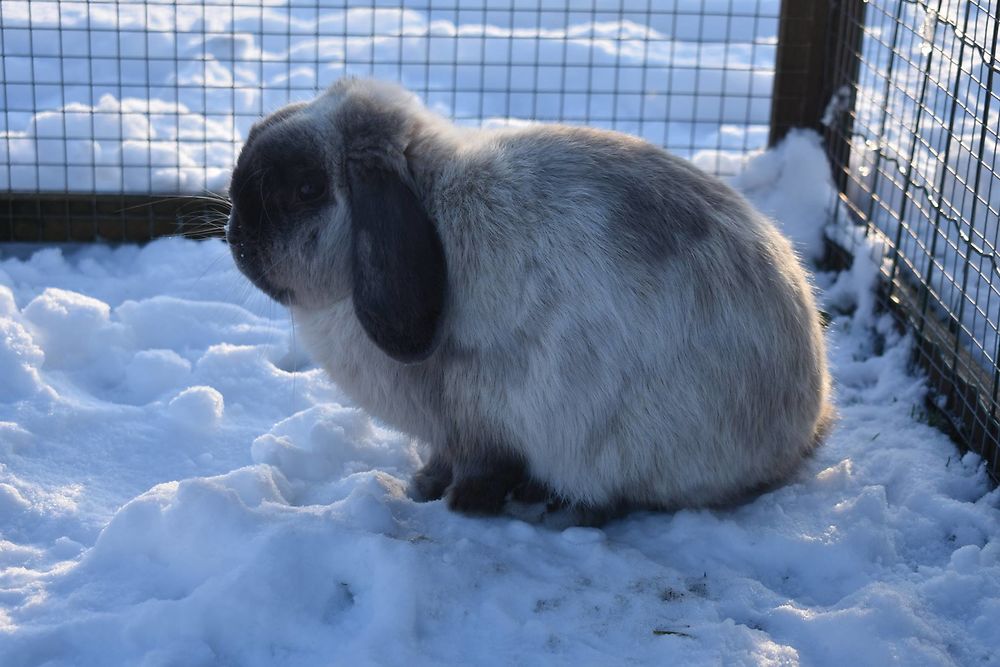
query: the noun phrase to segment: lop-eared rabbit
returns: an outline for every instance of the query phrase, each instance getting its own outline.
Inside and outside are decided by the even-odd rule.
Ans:
[[[645,141],[615,132],[557,125],[478,130],[458,128],[425,108],[412,94],[390,83],[344,78],[312,102],[285,106],[252,128],[232,176],[228,240],[237,265],[261,290],[290,308],[306,347],[337,384],[375,417],[429,445],[430,459],[413,479],[414,496],[427,500],[445,497],[451,509],[478,514],[500,513],[507,498],[539,489],[588,518],[632,508],[670,509],[727,504],[787,478],[818,443],[829,416],[829,383],[822,331],[810,284],[788,241],[729,186]]]

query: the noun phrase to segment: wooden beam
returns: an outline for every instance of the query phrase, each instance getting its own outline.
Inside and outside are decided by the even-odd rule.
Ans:
[[[157,237],[182,235],[193,238],[203,238],[222,235],[221,225],[228,213],[226,205],[202,197],[170,195],[76,194],[66,193],[16,193],[0,192],[0,240],[7,242],[31,242],[35,243],[104,241],[113,242],[144,242]]]
[[[860,42],[864,21],[864,0],[785,0],[782,4],[779,24],[771,114],[769,145],[777,144],[793,127],[804,127],[823,131],[821,120],[834,93],[845,86],[852,92],[856,81]]]

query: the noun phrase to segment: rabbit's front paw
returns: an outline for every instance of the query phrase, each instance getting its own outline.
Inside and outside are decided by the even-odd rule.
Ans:
[[[505,479],[489,476],[474,476],[457,480],[452,486],[448,494],[448,504],[450,509],[468,514],[489,515],[499,514],[503,508],[508,494],[512,487]]]
[[[436,456],[414,474],[411,483],[411,496],[416,500],[424,502],[441,499],[452,480],[452,470],[450,465]]]
[[[524,464],[514,459],[494,460],[490,465],[478,466],[471,471],[455,472],[455,479],[448,491],[448,505],[453,510],[470,514],[495,515],[501,512],[509,495],[513,489],[525,481],[526,475]]]

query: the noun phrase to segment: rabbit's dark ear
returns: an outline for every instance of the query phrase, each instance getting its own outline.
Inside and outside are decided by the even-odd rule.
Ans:
[[[387,355],[401,362],[423,361],[433,352],[446,298],[446,264],[442,244],[434,225],[424,210],[419,200],[397,172],[378,161],[350,160],[348,164],[349,197],[352,225],[353,298],[356,315],[368,335]]]

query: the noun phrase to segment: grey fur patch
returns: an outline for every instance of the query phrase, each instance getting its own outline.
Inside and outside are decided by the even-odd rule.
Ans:
[[[719,208],[732,211],[739,207],[739,200],[719,191],[715,181],[688,163],[682,161],[651,145],[624,135],[611,135],[586,128],[561,128],[554,132],[549,128],[539,133],[536,171],[539,181],[546,184],[540,194],[557,199],[565,198],[573,206],[589,205],[607,211],[610,224],[608,242],[619,249],[621,258],[627,260],[635,258],[659,264],[690,244],[699,241],[712,231]],[[575,146],[585,148],[571,162],[563,158],[565,152]],[[699,197],[689,196],[694,191]]]
[[[602,193],[611,204],[611,241],[622,248],[624,258],[635,257],[653,263],[663,262],[693,243],[699,242],[712,231],[715,221],[712,213],[702,201],[677,196],[676,192],[690,192],[699,188],[698,175],[680,170],[666,154],[652,148],[635,152],[633,169],[639,169],[644,176],[641,180],[636,177],[636,171],[610,168],[605,176],[606,192]]]

